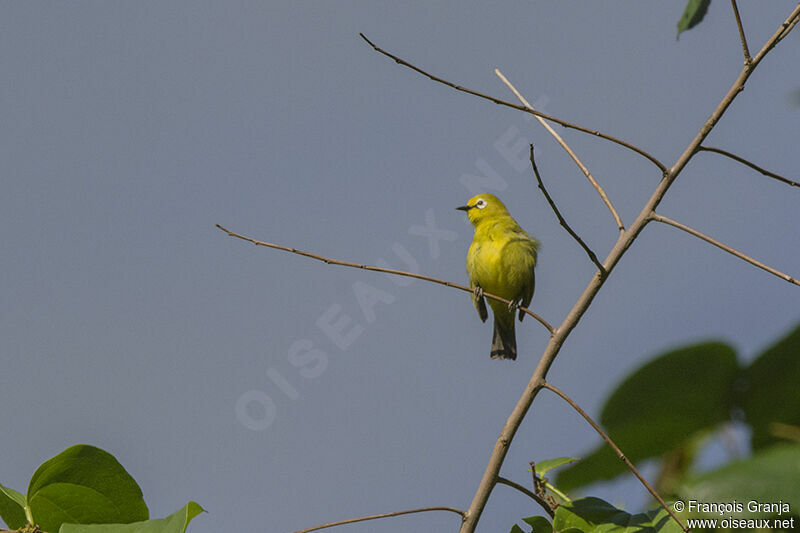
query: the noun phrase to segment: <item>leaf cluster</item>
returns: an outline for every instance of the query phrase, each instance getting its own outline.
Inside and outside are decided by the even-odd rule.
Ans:
[[[660,466],[656,488],[666,499],[703,502],[787,502],[795,515],[800,507],[800,369],[800,326],[749,362],[741,361],[733,347],[723,342],[707,342],[681,347],[655,357],[624,379],[609,396],[602,410],[600,421],[611,438],[632,462],[653,461]],[[616,531],[668,532],[681,530],[662,508],[634,516],[599,499],[590,497],[566,502],[556,508],[552,523],[543,517],[524,518],[534,533]],[[617,455],[601,442],[579,462],[563,467],[554,484],[562,491],[576,490],[595,482],[613,479],[628,471]],[[703,472],[698,471],[696,461],[713,437],[730,430],[732,423],[750,431],[751,455],[738,457],[719,468]],[[770,513],[745,510],[726,514],[736,518],[768,518]],[[525,533],[517,524],[511,533]],[[704,517],[696,511],[691,517]]]
[[[96,447],[82,444],[70,447],[40,465],[30,479],[26,495],[0,484],[0,518],[12,529],[35,531],[69,533],[183,533],[191,520],[204,510],[197,503],[190,501],[181,509],[164,519],[149,519],[149,511],[137,483],[112,454]]]

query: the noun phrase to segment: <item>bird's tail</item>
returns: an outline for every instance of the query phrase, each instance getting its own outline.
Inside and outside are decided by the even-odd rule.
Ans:
[[[517,354],[515,334],[515,324],[512,314],[511,319],[504,323],[495,316],[494,325],[494,331],[491,350],[491,359],[506,359],[515,360]]]

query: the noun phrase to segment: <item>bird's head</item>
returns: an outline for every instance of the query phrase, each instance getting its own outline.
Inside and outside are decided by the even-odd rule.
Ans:
[[[507,210],[503,203],[494,195],[488,193],[484,193],[475,196],[468,201],[467,205],[458,207],[455,209],[464,211],[467,213],[469,220],[473,225],[477,225],[483,221],[495,219],[495,218],[509,215]]]

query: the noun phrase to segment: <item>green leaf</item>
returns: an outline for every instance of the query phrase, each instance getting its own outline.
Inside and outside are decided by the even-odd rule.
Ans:
[[[578,461],[581,459],[569,457],[560,457],[552,459],[545,460],[535,463],[535,471],[537,475],[541,478],[550,470],[569,463]]]
[[[127,524],[99,524],[89,525],[63,524],[60,529],[59,533],[183,533],[192,519],[199,514],[204,511],[201,506],[193,501],[191,501],[181,509],[166,518],[149,520]]]
[[[753,427],[752,444],[754,449],[762,448],[778,441],[771,433],[770,426],[774,423],[781,423],[796,426],[800,425],[800,358],[800,327],[798,327],[755,359],[745,371],[746,388],[742,400],[742,405],[748,423]]]
[[[511,529],[510,532],[511,533],[525,533],[518,525],[514,524]]]
[[[87,524],[129,523],[148,519],[149,514],[139,486],[116,459],[107,452],[89,445],[75,445],[46,461],[38,468],[31,479],[28,490],[28,504],[35,522],[46,531],[56,532],[62,523]]]
[[[692,28],[702,21],[710,4],[710,0],[689,0],[681,17],[677,24],[678,30],[676,40],[682,32]]]
[[[14,490],[6,487],[0,484],[0,517],[5,522],[9,529],[21,529],[27,522],[25,515],[25,496]]]
[[[730,513],[733,517],[752,518],[766,517],[776,513],[755,512],[747,508],[747,502],[754,500],[758,502],[787,502],[795,514],[800,506],[800,444],[781,444],[757,452],[749,458],[730,463],[719,469],[695,477],[686,482],[677,490],[684,501],[695,500],[702,502],[730,502],[737,501],[743,503],[744,509],[739,513]]]
[[[671,518],[663,508],[654,509],[648,512],[633,515],[621,510],[598,498],[588,497],[560,505],[556,510],[553,525],[554,530],[563,532],[571,527],[583,532],[624,533],[683,533],[679,525]]]
[[[630,457],[634,454],[639,458],[659,455],[686,440],[687,434],[730,420],[730,392],[739,372],[735,351],[724,343],[708,342],[674,350],[649,362],[631,375],[612,394],[601,412],[600,423],[616,438],[622,438],[627,447],[622,450]]]
[[[734,350],[723,343],[709,342],[678,349],[657,357],[628,376],[609,397],[601,413],[600,423],[626,456],[635,463],[648,458],[656,457],[682,446],[690,447],[699,432],[711,429],[720,423],[730,420],[731,392],[740,371]],[[603,479],[611,479],[628,469],[607,444],[603,443],[581,461],[559,472],[557,485],[566,491]]]
[[[531,533],[552,533],[553,529],[552,525],[549,520],[544,517],[540,516],[531,516],[533,517],[522,518],[524,522],[532,527]]]

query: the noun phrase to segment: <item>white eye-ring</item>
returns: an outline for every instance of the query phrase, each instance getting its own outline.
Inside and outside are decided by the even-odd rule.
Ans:
[[[481,209],[485,208],[487,204],[485,200],[481,199],[478,199],[475,205],[477,208]]]

